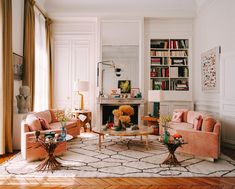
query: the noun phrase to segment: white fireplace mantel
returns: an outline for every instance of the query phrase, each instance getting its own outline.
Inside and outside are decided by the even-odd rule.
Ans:
[[[114,106],[125,105],[137,105],[138,107],[138,125],[142,124],[141,123],[141,118],[144,114],[144,99],[136,98],[108,98],[101,97],[97,98],[98,111],[97,114],[98,115],[97,118],[99,119],[98,122],[101,127],[102,123],[103,107],[103,106],[108,105]]]

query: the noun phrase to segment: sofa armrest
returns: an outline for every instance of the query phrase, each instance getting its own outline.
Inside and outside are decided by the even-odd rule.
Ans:
[[[182,135],[183,138],[185,142],[189,143],[185,145],[184,145],[182,149],[181,149],[178,151],[184,152],[195,155],[201,157],[211,157],[217,159],[218,159],[220,152],[220,135],[214,132],[207,132],[192,130],[182,130],[178,129],[177,132],[178,134]]]

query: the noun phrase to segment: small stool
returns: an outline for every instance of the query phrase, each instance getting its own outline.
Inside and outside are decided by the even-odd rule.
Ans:
[[[85,132],[87,131],[87,126],[86,126],[88,122],[90,125],[90,131],[92,131],[91,121],[92,119],[92,113],[90,111],[84,110],[74,110],[76,111],[72,111],[73,117],[77,119],[78,121],[78,125],[79,123],[80,127],[83,127]],[[83,121],[79,119],[79,115],[81,115],[81,114],[87,117],[86,118],[84,121]]]

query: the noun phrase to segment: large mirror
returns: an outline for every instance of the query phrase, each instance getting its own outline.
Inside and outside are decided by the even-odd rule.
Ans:
[[[139,46],[137,45],[119,45],[117,46],[107,45],[102,47],[102,60],[112,60],[115,64],[116,65],[122,69],[120,77],[117,77],[113,70],[114,69],[107,66],[103,66],[104,71],[103,74],[103,84],[104,94],[110,94],[112,88],[113,89],[118,88],[118,81],[121,80],[130,80],[131,82],[131,88],[139,88]]]

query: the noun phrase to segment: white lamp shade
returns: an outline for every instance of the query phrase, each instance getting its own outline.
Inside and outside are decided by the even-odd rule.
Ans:
[[[73,91],[78,92],[84,92],[89,90],[89,82],[87,81],[75,81],[74,84]]]
[[[161,91],[162,90],[149,90],[148,93],[148,101],[151,102],[160,102],[162,99],[162,95],[163,95]]]

